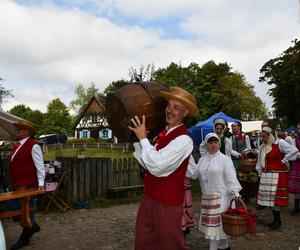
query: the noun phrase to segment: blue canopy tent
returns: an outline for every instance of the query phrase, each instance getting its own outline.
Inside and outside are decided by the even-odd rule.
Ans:
[[[290,127],[285,129],[284,131],[289,133],[293,132],[291,131],[297,132],[298,128],[297,130],[297,127],[292,126]]]
[[[207,134],[214,131],[213,127],[213,121],[217,118],[222,118],[226,120],[228,122],[233,122],[239,120],[229,116],[222,112],[220,112],[213,115],[209,118],[207,120],[198,122],[196,125],[192,126],[189,130],[191,134],[193,140],[195,144],[199,145],[204,139],[206,135]]]

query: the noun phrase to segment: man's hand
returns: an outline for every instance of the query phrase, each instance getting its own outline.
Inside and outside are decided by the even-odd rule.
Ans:
[[[147,132],[145,122],[145,117],[143,114],[142,119],[142,123],[140,120],[137,115],[133,118],[131,118],[131,121],[134,127],[128,126],[129,129],[133,131],[138,138],[140,140],[146,138],[147,138]]]

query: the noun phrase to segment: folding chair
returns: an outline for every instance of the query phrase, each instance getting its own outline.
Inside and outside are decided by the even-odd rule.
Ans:
[[[71,170],[64,170],[62,174],[61,175],[55,190],[46,193],[44,198],[46,199],[47,197],[49,200],[49,201],[44,211],[45,214],[47,214],[50,207],[54,205],[60,209],[60,211],[64,213],[65,212],[69,209],[71,209],[71,207],[61,198],[60,193],[61,189],[60,191],[61,186],[65,183],[70,176],[71,174]]]

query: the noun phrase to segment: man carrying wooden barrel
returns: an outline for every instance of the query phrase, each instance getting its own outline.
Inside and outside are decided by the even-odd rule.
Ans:
[[[178,87],[172,87],[167,91],[161,91],[160,95],[168,101],[165,111],[167,126],[155,139],[155,146],[151,145],[147,137],[145,115],[141,120],[136,116],[131,119],[133,126],[129,126],[139,139],[139,143],[135,143],[135,151],[134,156],[146,170],[144,182],[144,195],[139,208],[136,224],[136,233],[135,250],[158,249],[188,249],[184,243],[184,236],[181,227],[183,211],[184,191],[184,181],[186,172],[190,159],[193,161],[191,155],[193,148],[193,142],[190,136],[187,128],[183,123],[184,116],[195,116],[199,113],[195,97],[183,89]]]
[[[36,131],[34,124],[26,120],[21,120],[14,124],[15,126],[15,135],[18,140],[11,150],[8,160],[9,160],[9,165],[10,185],[13,191],[25,189],[39,188],[43,188],[44,186],[45,173],[43,157],[41,149],[37,142],[30,137],[30,133]],[[34,213],[30,211],[31,228],[26,228],[24,225],[22,233],[19,239],[11,248],[13,250],[22,248],[30,243],[30,239],[34,233],[40,231],[40,227],[36,223]],[[20,200],[13,200],[11,203],[12,209],[16,210],[20,209]],[[35,198],[32,198],[30,202],[31,207],[35,207]]]

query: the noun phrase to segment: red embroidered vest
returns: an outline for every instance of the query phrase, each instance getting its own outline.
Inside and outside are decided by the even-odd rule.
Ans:
[[[184,198],[184,181],[187,168],[189,160],[188,156],[181,164],[173,173],[166,177],[156,177],[148,171],[146,171],[144,182],[144,195],[156,201],[169,205],[176,205],[183,204]],[[162,138],[159,139],[156,149],[159,150],[163,148],[167,145],[173,140],[177,137],[181,135],[189,135],[186,125],[183,125],[178,127]]]
[[[281,161],[283,158],[284,157],[282,153],[279,148],[279,145],[277,144],[272,144],[272,149],[266,156],[266,167],[267,171],[273,170],[278,171],[286,171],[288,170],[286,166],[281,165]]]
[[[11,186],[15,188],[23,186],[34,185],[38,184],[37,175],[37,171],[33,161],[31,152],[34,144],[36,144],[36,143],[33,139],[29,138],[26,141],[17,152],[14,157],[12,161],[11,160],[9,156],[9,161],[10,167],[9,165],[10,182]]]

